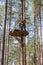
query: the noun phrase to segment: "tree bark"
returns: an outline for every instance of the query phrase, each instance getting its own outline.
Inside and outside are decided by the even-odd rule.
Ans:
[[[38,0],[34,0],[34,65],[38,65]]]
[[[26,47],[25,42],[25,38],[22,34],[21,37],[21,42],[22,54],[22,65],[26,65]],[[25,0],[21,0],[22,8],[21,12],[22,10],[22,21],[26,20],[25,19]],[[22,30],[25,28],[21,27],[21,31]],[[21,23],[22,23],[22,22],[21,21]],[[24,23],[24,22],[23,21],[23,23]]]
[[[18,43],[18,58],[19,64],[17,65],[21,65],[21,54],[20,56],[21,50],[20,43]]]
[[[6,0],[5,5],[5,18],[4,23],[3,34],[3,43],[2,54],[2,61],[1,65],[4,65],[4,56],[5,44],[5,38],[6,26],[7,14],[7,0]]]
[[[40,3],[39,8],[39,14],[40,26],[40,39],[39,50],[39,59],[40,65],[41,65],[41,61],[42,55],[42,28],[41,17],[41,0],[39,0],[39,5]]]

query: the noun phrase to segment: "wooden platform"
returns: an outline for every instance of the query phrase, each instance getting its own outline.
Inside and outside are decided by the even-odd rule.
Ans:
[[[29,34],[27,31],[19,30],[14,30],[13,32],[11,31],[10,30],[9,35],[13,36],[17,36],[21,37],[21,35],[26,36]]]

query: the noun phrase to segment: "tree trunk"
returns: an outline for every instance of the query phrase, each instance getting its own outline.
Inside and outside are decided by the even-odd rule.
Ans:
[[[8,25],[9,24],[8,28],[9,26],[8,35],[8,51],[7,54],[8,52],[7,56],[8,54],[7,59],[7,65],[8,65],[9,55],[9,43],[10,39],[9,41],[10,37],[9,35],[10,29],[11,21],[12,17],[11,19],[12,14],[11,16],[12,8],[12,1],[9,0],[9,3],[7,4],[10,4],[10,9],[9,7],[10,12],[9,15],[10,13],[9,17],[10,16],[8,23],[9,21]]]
[[[18,58],[19,64],[17,65],[21,65],[21,54],[20,56],[21,50],[20,43],[18,43]]]
[[[25,38],[22,34],[21,37],[21,42],[22,54],[22,65],[26,65],[26,47],[25,42]],[[25,0],[21,0],[22,6],[22,11],[21,9],[22,13],[22,21],[26,20],[25,19]],[[21,31],[22,30],[25,28],[21,27]],[[22,22],[21,21],[21,23],[22,23]],[[24,23],[24,22],[23,21],[23,23]]]
[[[34,0],[34,65],[39,65],[38,62],[38,0]]]
[[[5,38],[6,26],[7,14],[7,0],[6,0],[5,5],[5,18],[4,23],[3,34],[3,43],[2,54],[2,61],[1,65],[4,65],[4,56],[5,44]]]
[[[40,3],[39,8],[39,14],[40,26],[40,39],[39,50],[39,59],[40,65],[41,65],[41,61],[42,55],[42,28],[41,17],[41,0],[39,0],[39,5]]]
[[[30,65],[30,52],[28,50],[28,65]]]

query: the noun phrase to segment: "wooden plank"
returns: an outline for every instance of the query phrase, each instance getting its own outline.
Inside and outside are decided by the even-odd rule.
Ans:
[[[19,30],[14,30],[13,32],[11,31],[10,30],[9,35],[16,37],[14,36],[20,36],[21,38],[21,35],[26,36],[28,35],[28,32],[27,31]]]

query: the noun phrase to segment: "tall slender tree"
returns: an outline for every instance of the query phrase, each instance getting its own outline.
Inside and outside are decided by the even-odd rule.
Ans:
[[[18,58],[19,64],[17,65],[21,65],[21,50],[20,43],[18,43]]]
[[[7,31],[10,31],[11,19],[12,19],[11,15],[12,16],[11,12],[12,14],[12,1],[11,0],[7,1],[10,3],[8,3],[9,7],[8,6],[9,10],[7,14],[9,15],[8,24],[9,22],[9,30]],[[7,61],[7,65],[8,65],[9,55],[9,47],[10,43],[9,45],[10,37],[8,32],[8,54]]]
[[[38,0],[34,0],[34,64],[37,65],[38,59]]]
[[[41,65],[41,61],[42,55],[42,28],[41,17],[41,0],[39,0],[39,16],[40,28],[40,39],[39,50],[39,61],[40,65]]]
[[[5,36],[6,30],[6,26],[7,14],[7,1],[9,0],[5,0],[5,18],[4,23],[3,34],[3,43],[2,54],[2,61],[1,65],[4,65],[4,56],[5,44]]]
[[[21,36],[21,42],[22,54],[22,65],[26,65],[26,48],[25,41],[25,37]],[[21,0],[22,6],[22,21],[24,21],[23,24],[25,21],[24,22],[25,18],[25,0]],[[21,30],[23,30],[23,27],[21,27]]]

